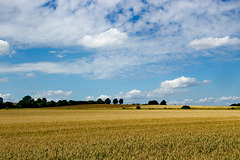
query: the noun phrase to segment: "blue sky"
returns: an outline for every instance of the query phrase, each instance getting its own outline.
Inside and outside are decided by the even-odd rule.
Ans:
[[[164,99],[170,104],[209,105],[227,105],[240,102],[240,73],[240,1],[236,0],[229,1],[211,0],[204,1],[192,0],[164,0],[160,1],[150,0],[83,0],[79,1],[57,0],[41,0],[37,1],[27,0],[0,0],[0,96],[6,101],[18,102],[24,95],[29,95],[35,98],[45,97],[49,100],[69,99],[80,100],[95,100],[99,98],[123,98],[125,103],[145,103],[154,99],[160,101]]]

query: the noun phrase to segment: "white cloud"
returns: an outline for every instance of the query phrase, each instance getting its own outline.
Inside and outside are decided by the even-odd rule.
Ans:
[[[52,51],[49,51],[49,53],[56,53],[58,52],[54,50],[50,50]]]
[[[239,103],[240,101],[240,97],[232,96],[228,96],[230,97],[222,97],[216,98],[212,97],[204,98],[198,100],[190,99],[186,99],[182,101],[172,101],[167,104],[175,104],[179,105],[190,104],[203,105],[201,104],[208,105],[229,105],[233,103]]]
[[[205,98],[201,99],[198,101],[199,103],[212,102],[214,101],[214,98],[212,97],[208,97],[210,98]]]
[[[0,82],[7,82],[8,81],[8,77],[3,77],[5,78],[0,78]]]
[[[92,96],[87,96],[85,99],[87,101],[96,99]]]
[[[15,53],[15,51],[11,51],[10,48],[10,46],[8,42],[6,41],[0,40],[0,56],[3,55],[9,55],[10,56]]]
[[[192,99],[186,99],[182,101],[172,101],[167,104],[174,105],[172,104],[182,105],[192,103],[194,103],[194,100]]]
[[[34,77],[35,77],[35,74],[33,73],[27,73],[26,76],[27,78]]]
[[[174,79],[175,80],[168,80],[161,83],[160,86],[162,88],[172,89],[179,88],[185,88],[200,85],[198,84],[210,83],[210,81],[206,80],[205,80],[202,82],[198,82],[195,78],[187,77],[182,76],[182,77]]]
[[[230,97],[225,97],[213,98],[215,97],[204,98],[197,101],[199,103],[218,103],[216,104],[220,103],[224,103],[226,104],[233,103],[239,101],[240,101],[240,97],[232,96],[228,96]]]
[[[88,100],[92,100],[96,99],[92,96],[88,96],[85,98],[88,102]]]
[[[105,95],[101,95],[96,99],[102,98],[100,99],[104,100],[108,98],[111,98],[111,96]]]
[[[120,98],[129,99],[136,99],[145,98],[147,93],[140,90],[139,90],[134,89],[126,93],[120,92],[121,93],[116,96],[116,97]]]
[[[52,91],[54,90],[50,90],[48,91],[40,92],[36,92],[35,96],[34,94],[33,97],[34,99],[41,98],[45,98],[49,101],[50,100],[54,100],[56,101],[65,99],[72,94],[72,91],[64,91],[60,90]]]
[[[126,93],[120,92],[117,96],[118,98],[133,99],[142,99],[157,98],[166,96],[170,96],[190,91],[189,88],[200,85],[210,83],[210,81],[206,80],[205,80],[201,82],[197,81],[195,78],[187,77],[182,76],[173,80],[167,80],[161,83],[159,88],[156,89],[151,91],[145,91],[137,90],[135,89]],[[186,100],[190,101],[189,99]]]
[[[195,78],[187,77],[182,76],[182,77],[177,78],[173,80],[167,80],[161,83],[159,88],[148,93],[147,97],[162,97],[168,95],[173,95],[182,93],[189,92],[189,88],[192,87],[210,83],[212,81],[206,80],[205,80],[201,82],[197,81]]]
[[[57,54],[59,55],[55,55],[59,58],[62,58],[66,56],[62,54]]]
[[[84,37],[84,38],[79,41],[79,43],[87,47],[94,48],[106,46],[118,45],[122,44],[125,39],[127,39],[127,35],[126,33],[122,33],[116,29],[111,29],[109,30],[104,32],[98,35],[92,36],[88,35]]]
[[[2,39],[11,39],[11,44],[15,47],[42,47],[44,46],[56,48],[61,47],[73,47],[86,53],[80,63],[74,62],[75,67],[71,70],[67,69],[74,65],[70,63],[44,63],[50,67],[50,71],[46,71],[43,62],[28,64],[29,68],[33,66],[32,72],[34,70],[46,73],[70,73],[94,76],[98,78],[107,78],[118,75],[118,73],[129,73],[127,75],[132,75],[137,69],[147,67],[144,73],[148,72],[158,74],[164,68],[163,63],[174,64],[169,68],[180,68],[181,64],[172,62],[188,58],[197,54],[184,55],[190,51],[186,45],[196,37],[223,37],[227,35],[239,37],[239,15],[234,13],[239,10],[239,4],[235,1],[230,2],[202,1],[193,1],[189,0],[179,1],[155,1],[149,0],[144,2],[139,0],[133,1],[118,0],[110,1],[106,0],[86,1],[54,1],[55,7],[46,4],[46,1],[39,1],[25,0],[23,4],[18,0],[10,1],[0,1],[0,14],[2,20],[0,26],[0,34]],[[28,63],[18,64],[19,65],[10,66],[11,70],[21,67],[21,71],[26,69],[22,67]],[[233,44],[237,42],[238,38],[229,38],[229,44]],[[121,49],[113,47],[108,47],[117,44],[121,44]],[[140,18],[133,23],[132,20],[134,16]],[[79,39],[81,44],[87,47],[79,46]],[[61,58],[63,55],[56,55]],[[91,57],[91,60],[85,57]],[[233,55],[239,54],[234,52]],[[61,69],[55,68],[60,67]]]
[[[0,97],[2,97],[4,102],[17,102],[18,101],[15,97],[8,93],[6,94],[1,94],[0,92]]]
[[[201,39],[196,39],[190,42],[189,45],[194,48],[197,49],[207,49],[219,47],[225,45],[235,45],[240,44],[240,39],[236,38],[232,38],[232,39],[228,36],[226,36],[222,38],[214,38],[210,37]]]

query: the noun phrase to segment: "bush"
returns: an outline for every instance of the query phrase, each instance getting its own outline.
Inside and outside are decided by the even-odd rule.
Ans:
[[[141,109],[141,107],[139,106],[137,106],[136,109]]]
[[[159,105],[158,101],[156,100],[152,100],[148,102],[148,105]]]
[[[191,107],[187,105],[185,105],[180,108],[182,109],[191,109]]]

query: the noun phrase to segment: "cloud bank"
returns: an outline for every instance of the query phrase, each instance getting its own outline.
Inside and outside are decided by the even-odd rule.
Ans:
[[[45,98],[49,101],[52,100],[56,101],[61,100],[68,99],[68,95],[69,96],[74,92],[70,91],[56,90],[57,91],[51,90],[47,90],[49,91],[40,92],[36,92],[35,95],[31,96],[35,99],[40,98]]]
[[[63,47],[64,49],[74,48],[78,51],[81,51],[78,58],[67,63],[67,53],[55,55],[65,62],[51,62],[23,63],[10,65],[4,64],[0,64],[0,71],[5,73],[30,72],[36,71],[51,74],[60,74],[64,73],[73,74],[79,74],[102,79],[117,76],[113,73],[125,73],[129,75],[143,71],[147,74],[158,74],[164,70],[165,72],[185,66],[174,62],[178,61],[188,59],[197,61],[195,57],[202,56],[201,52],[192,51],[191,47],[198,50],[226,46],[226,51],[229,51],[229,45],[238,45],[240,34],[239,28],[240,22],[238,13],[240,6],[236,1],[217,1],[211,0],[207,1],[187,0],[156,1],[149,0],[143,1],[139,0],[133,1],[120,0],[110,1],[103,0],[71,1],[66,0],[56,1],[51,1],[45,0],[39,1],[25,0],[23,4],[18,0],[10,1],[0,1],[0,13],[1,17],[0,30],[0,39],[8,40],[14,48],[33,48],[50,47],[54,48]],[[7,41],[1,41],[0,55],[6,55],[11,53]],[[232,57],[228,58],[233,59],[240,52],[232,52]],[[217,57],[219,52],[217,50],[214,55]],[[44,65],[50,67],[48,71]],[[51,53],[56,54],[53,49]],[[6,72],[1,70],[6,68]]]
[[[160,86],[156,89],[151,91],[143,91],[135,89],[126,93],[120,92],[116,97],[120,98],[129,99],[136,99],[134,100],[141,99],[150,99],[159,98],[163,97],[176,95],[182,93],[189,92],[191,87],[199,86],[199,85],[211,83],[211,81],[207,80],[205,80],[201,82],[197,81],[195,78],[187,77],[182,76],[173,80],[168,80],[161,82]]]

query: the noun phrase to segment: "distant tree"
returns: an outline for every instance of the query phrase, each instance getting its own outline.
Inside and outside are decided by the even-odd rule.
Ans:
[[[118,99],[116,98],[114,99],[113,100],[113,104],[117,104],[118,103]]]
[[[57,106],[63,106],[63,102],[64,101],[60,100],[57,102]]]
[[[191,107],[187,105],[185,105],[180,108],[182,109],[191,109]]]
[[[70,104],[68,105],[76,105],[78,103],[76,101],[72,100],[71,99],[68,103]]]
[[[30,102],[28,107],[35,108],[39,107],[38,106],[37,102],[36,102],[33,98]]]
[[[32,97],[28,95],[24,97],[23,98],[23,99],[18,102],[17,107],[21,107],[19,108],[26,107],[30,107],[32,102]]]
[[[160,104],[161,105],[166,105],[167,104],[165,100],[162,100]]]
[[[37,105],[38,104],[42,102],[42,99],[38,98],[36,101]]]
[[[141,107],[139,106],[137,106],[136,109],[141,109]]]
[[[119,101],[120,104],[123,104],[123,100],[122,97]]]
[[[111,104],[111,100],[108,98],[105,100],[105,104]]]
[[[104,101],[100,98],[98,98],[97,103],[100,104],[104,104]]]
[[[158,101],[156,100],[152,100],[148,102],[148,105],[159,105]]]
[[[3,99],[4,98],[0,97],[0,109],[4,108]]]
[[[232,104],[229,106],[240,106],[240,103],[235,103],[237,104]]]
[[[4,105],[5,108],[14,108],[14,106],[12,102],[6,102]]]
[[[53,101],[47,102],[47,106],[49,107],[53,107],[57,105],[55,101],[51,100]]]
[[[63,104],[64,106],[68,106],[69,104],[67,100],[63,100]]]
[[[47,99],[46,98],[42,98],[42,102],[47,103]]]

